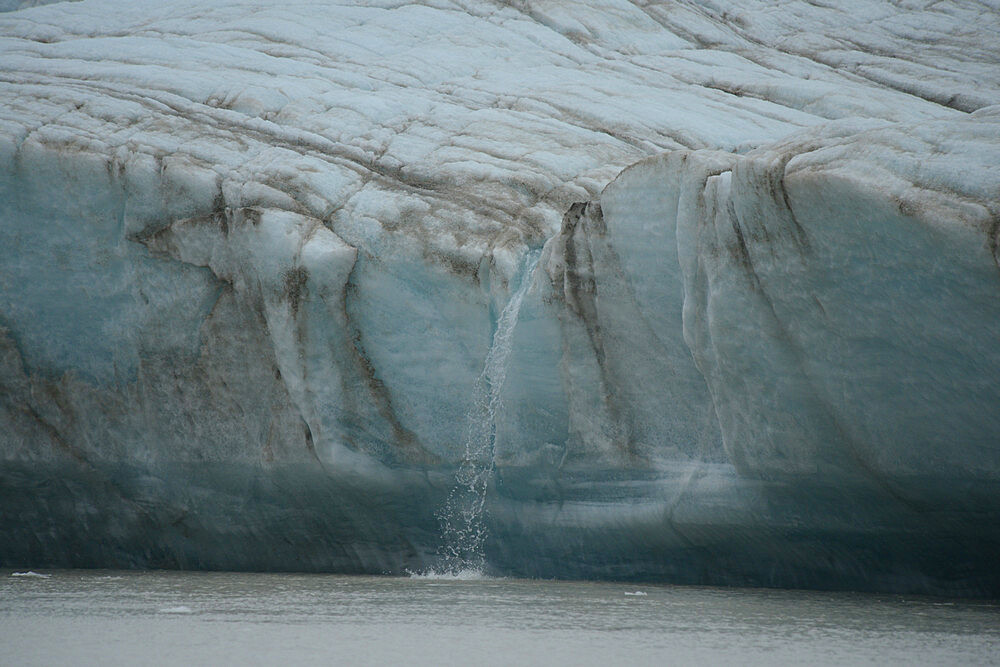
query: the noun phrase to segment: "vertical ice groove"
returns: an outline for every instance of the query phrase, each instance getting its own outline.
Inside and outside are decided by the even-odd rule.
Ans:
[[[464,572],[483,572],[485,564],[484,546],[487,535],[485,508],[487,493],[495,465],[496,420],[502,409],[502,392],[508,368],[508,360],[522,302],[532,283],[532,277],[542,251],[536,249],[527,252],[520,274],[520,282],[506,304],[498,320],[482,371],[474,386],[472,404],[468,412],[463,460],[457,472],[455,485],[438,514],[442,532],[441,567],[444,573],[455,575]]]

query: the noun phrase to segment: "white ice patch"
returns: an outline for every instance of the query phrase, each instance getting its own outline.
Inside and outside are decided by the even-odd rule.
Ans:
[[[178,615],[193,614],[194,610],[190,607],[181,605],[182,606],[177,606],[164,608],[159,610],[159,613],[168,614],[176,614]]]

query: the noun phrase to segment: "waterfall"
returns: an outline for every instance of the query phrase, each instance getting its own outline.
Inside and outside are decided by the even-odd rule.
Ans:
[[[485,508],[487,493],[495,465],[496,420],[501,411],[502,394],[513,337],[523,299],[532,282],[532,276],[541,254],[541,250],[532,250],[526,255],[520,275],[520,283],[510,297],[499,318],[483,368],[474,386],[472,403],[467,416],[467,426],[463,459],[456,475],[456,483],[442,508],[436,513],[441,525],[443,543],[440,554],[444,573],[454,575],[464,572],[482,572],[485,564],[484,546],[487,535]]]

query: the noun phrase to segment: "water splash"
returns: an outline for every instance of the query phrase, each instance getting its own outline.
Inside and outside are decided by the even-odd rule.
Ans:
[[[502,581],[503,577],[493,577],[485,575],[481,570],[471,570],[449,571],[443,570],[431,570],[420,572],[416,572],[408,570],[404,570],[405,575],[412,579],[431,581],[458,582],[473,581]]]
[[[502,408],[501,399],[514,332],[523,300],[532,282],[532,277],[540,256],[540,250],[532,250],[525,257],[523,269],[519,272],[520,282],[501,313],[483,369],[474,386],[473,402],[468,414],[464,456],[456,476],[456,483],[444,505],[436,514],[441,526],[443,542],[440,554],[442,560],[439,573],[454,576],[463,573],[476,572],[481,576],[485,565],[484,545],[487,537],[485,507],[488,488],[495,468],[496,419]]]

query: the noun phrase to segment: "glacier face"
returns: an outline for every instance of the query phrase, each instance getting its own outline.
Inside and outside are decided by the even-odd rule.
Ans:
[[[1000,181],[998,13],[974,2],[866,6],[850,13],[797,1],[745,3],[683,2],[301,2],[270,8],[243,0],[129,4],[84,0],[0,15],[0,563],[15,565],[146,566],[399,572],[435,566],[441,538],[437,518],[462,463],[476,385],[515,285],[525,285],[488,437],[496,470],[487,501],[485,559],[494,571],[537,576],[587,576],[984,594],[1000,592],[993,556],[1000,547],[1000,353],[996,352]]]

